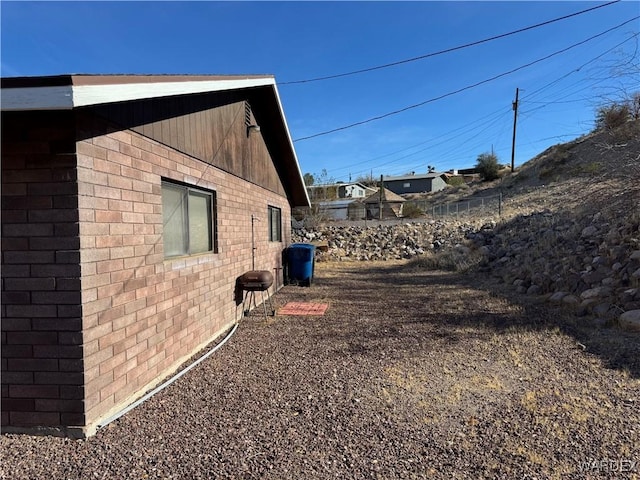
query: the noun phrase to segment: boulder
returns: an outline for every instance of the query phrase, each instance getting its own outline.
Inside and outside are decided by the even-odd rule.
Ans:
[[[564,299],[563,298],[567,296],[567,293],[562,291],[558,291],[553,294],[549,297],[549,301],[553,302],[555,303],[560,302]]]
[[[600,297],[605,297],[611,293],[611,288],[607,287],[597,287],[589,289],[583,291],[580,295],[580,299],[585,300],[592,299]]]
[[[598,233],[598,229],[595,225],[590,225],[582,230],[581,235],[582,238],[589,238],[594,236]]]
[[[636,331],[640,332],[640,309],[625,312],[619,316],[619,322],[620,326],[626,330],[632,331]]]

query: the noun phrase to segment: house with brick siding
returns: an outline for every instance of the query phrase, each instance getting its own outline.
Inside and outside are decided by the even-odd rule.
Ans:
[[[269,270],[276,276],[272,289],[282,286],[282,251],[291,241],[291,207],[310,205],[273,76],[179,76],[67,75],[50,77],[3,78],[1,83],[2,131],[1,155],[2,195],[1,416],[3,432],[38,432],[80,437],[92,435],[105,419],[113,416],[180,369],[187,360],[223,334],[238,321],[236,279],[249,270]]]

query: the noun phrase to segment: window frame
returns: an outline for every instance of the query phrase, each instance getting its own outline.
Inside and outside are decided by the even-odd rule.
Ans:
[[[161,194],[163,206],[163,247],[165,260],[169,260],[182,257],[215,253],[218,253],[217,205],[216,191],[165,178],[161,178]],[[184,217],[182,224],[182,233],[186,248],[179,253],[169,255],[165,248],[165,244],[167,224],[165,216],[164,195],[164,191],[165,187],[170,189],[182,191],[181,204],[183,208],[182,212]],[[208,204],[207,221],[209,228],[209,249],[206,250],[194,251],[191,240],[191,230],[193,218],[190,216],[189,209],[191,204],[190,200],[195,197],[206,199]]]
[[[282,209],[268,204],[268,237],[270,242],[282,242]],[[274,236],[274,227],[273,223],[277,217],[277,234],[278,235]],[[276,217],[273,213],[277,213]]]

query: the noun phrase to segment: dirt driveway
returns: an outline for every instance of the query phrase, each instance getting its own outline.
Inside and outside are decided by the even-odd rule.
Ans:
[[[391,479],[640,478],[640,337],[608,328],[585,327],[585,322],[541,304],[528,304],[501,286],[457,274],[418,271],[400,263],[354,264],[316,264],[316,281],[311,288],[287,286],[274,298],[280,307],[290,300],[329,303],[324,317],[279,316],[266,321],[255,311],[222,348],[179,380],[87,441],[8,435],[0,437],[0,476],[7,479],[249,478],[294,479],[374,478]]]

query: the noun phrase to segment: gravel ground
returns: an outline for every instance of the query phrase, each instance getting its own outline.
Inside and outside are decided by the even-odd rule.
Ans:
[[[290,301],[329,302],[328,312],[322,317],[277,316],[266,321],[256,312],[243,321],[233,337],[209,358],[166,389],[86,440],[4,434],[0,438],[0,477],[5,479],[256,478],[283,479],[375,478],[388,479],[640,478],[640,343],[637,335],[592,327],[581,320],[503,291],[479,278],[439,272],[423,272],[402,263],[369,264],[316,264],[316,281],[311,288],[287,286],[274,298],[278,306]]]

